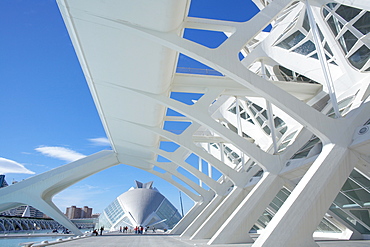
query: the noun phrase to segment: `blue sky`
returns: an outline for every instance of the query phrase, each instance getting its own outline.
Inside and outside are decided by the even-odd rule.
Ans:
[[[77,158],[92,154],[104,149],[111,149],[106,140],[106,136],[98,115],[87,85],[55,0],[0,0],[1,13],[0,18],[0,167],[0,174],[6,174],[6,182],[19,181],[68,163]],[[134,179],[143,182],[154,181],[154,185],[180,210],[179,195],[178,189],[161,179],[144,171],[125,165],[119,165],[92,176],[72,186],[54,197],[54,201],[61,210],[65,212],[65,207],[73,205],[94,207],[94,213],[100,212],[119,195],[134,185]],[[234,0],[192,0],[189,16],[236,21],[246,21],[258,10],[250,1]],[[212,48],[216,47],[227,38],[222,33],[193,30],[187,30],[185,34],[187,38]],[[207,68],[185,56],[180,56],[179,67]],[[183,194],[185,212],[192,208],[193,202]]]

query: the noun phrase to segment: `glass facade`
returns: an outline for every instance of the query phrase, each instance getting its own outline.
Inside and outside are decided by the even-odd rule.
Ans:
[[[315,46],[309,21],[307,12],[305,8],[302,8],[300,14],[296,16],[290,24],[279,37],[275,42],[275,46],[282,48],[301,55],[311,58],[318,59],[318,57]],[[330,63],[336,65],[334,56],[331,50],[328,45],[327,41],[321,31],[318,25],[317,27],[319,32],[321,44],[324,49],[326,60]],[[334,20],[330,19],[330,23],[329,25],[333,24]],[[326,10],[326,16],[330,12]],[[292,28],[295,27],[295,29]]]
[[[263,213],[259,218],[256,223],[251,230],[255,230],[264,229],[275,215],[291,193],[290,191],[285,188],[284,188],[279,191],[275,197]],[[323,218],[319,224],[316,230],[316,232],[339,233],[341,232],[340,228],[333,222],[329,220],[329,215]]]
[[[124,212],[120,204],[116,198],[104,211],[107,216],[108,216],[110,220],[114,225],[124,214]]]
[[[154,226],[158,229],[170,229],[177,224],[181,217],[176,208],[161,194],[154,188],[152,188],[152,182],[146,183],[144,184],[136,181],[137,187],[133,188],[117,197],[103,212],[99,218],[98,227],[103,226],[107,229],[114,231],[119,230],[120,227],[127,226],[131,228],[141,225],[142,226]]]
[[[344,5],[333,3],[329,3],[323,7],[322,12],[324,18],[339,45],[347,60],[354,68],[362,72],[369,71],[370,67],[369,61],[370,53],[370,44],[366,41],[369,37],[370,25],[370,13],[367,11]]]
[[[370,234],[370,182],[369,178],[362,173],[356,169],[354,169],[345,183],[337,196],[334,201],[330,209],[333,212],[339,217],[346,222],[351,225],[362,234]]]
[[[164,199],[162,203],[157,210],[156,213],[161,219],[166,219],[165,223],[168,225],[168,228],[173,228],[173,227],[181,218],[181,217],[176,208],[166,199]]]

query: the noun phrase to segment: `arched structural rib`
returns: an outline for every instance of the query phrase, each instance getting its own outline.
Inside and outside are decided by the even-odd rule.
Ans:
[[[277,0],[255,1],[261,11],[248,21],[240,23],[187,17],[191,0],[90,1],[57,0],[106,132],[114,150],[107,155],[111,160],[100,169],[119,163],[127,164],[147,171],[164,179],[185,192],[196,204],[171,232],[192,239],[209,238],[208,244],[253,242],[248,232],[258,229],[259,236],[253,246],[317,246],[312,236],[335,233],[342,239],[361,237],[370,226],[365,217],[369,215],[370,196],[369,181],[369,110],[368,101],[369,91],[370,51],[368,22],[370,5],[366,0],[312,0],[307,1]],[[224,32],[227,38],[219,47],[212,49],[182,37],[185,28]],[[53,195],[70,184],[44,185],[45,193],[27,202],[36,204],[66,225],[70,225],[50,201]],[[212,68],[200,73],[191,68],[176,68],[180,52]],[[37,180],[30,180],[13,187],[16,197],[8,197],[5,189],[3,208],[26,202],[17,199],[28,184]],[[100,164],[100,153],[75,163],[84,166],[90,162]],[[314,32],[306,13],[309,5],[319,30]],[[330,72],[333,83],[332,93],[324,78],[328,78]],[[177,148],[168,151],[161,146],[164,142]],[[199,164],[188,162],[188,157],[197,157]],[[341,117],[333,117],[333,108],[337,107]],[[268,32],[261,31],[271,23],[272,29]],[[208,172],[202,169],[202,161],[207,163]],[[58,168],[58,174],[73,168]],[[352,217],[360,225],[351,225]],[[176,179],[182,180],[187,186],[179,184]],[[325,53],[319,56],[316,47]],[[184,170],[194,178],[185,176]],[[163,169],[163,173],[158,172],[155,168]]]

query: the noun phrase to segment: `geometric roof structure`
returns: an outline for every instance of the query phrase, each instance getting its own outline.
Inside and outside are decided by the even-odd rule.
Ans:
[[[101,152],[0,190],[0,210],[26,203],[36,207],[73,231],[79,233],[50,200],[56,193],[88,176],[114,165],[122,163],[143,169],[171,183],[195,201],[195,205],[170,232],[192,239],[209,239],[209,244],[254,242],[248,233],[253,228],[261,233],[252,246],[317,246],[312,237],[325,234],[344,239],[364,238],[370,231],[369,208],[370,202],[369,109],[370,49],[369,35],[370,2],[363,0],[307,0],[303,1],[281,0],[253,0],[260,11],[250,21],[240,22],[188,17],[191,0],[131,1],[90,1],[58,0],[59,6],[107,135],[114,150]],[[185,33],[189,30],[202,31],[212,39],[212,32],[222,33],[225,37],[215,48],[187,39]],[[179,58],[184,55],[205,65],[207,69],[182,68],[177,66]],[[269,32],[262,31],[269,26]]]
[[[129,226],[133,228],[136,226],[154,226],[158,229],[171,229],[181,218],[181,217],[177,210],[156,188],[152,188],[153,181],[145,184],[135,181],[137,185],[136,188],[132,188],[119,196],[107,207],[99,217],[99,225],[112,230],[118,230],[124,226]]]

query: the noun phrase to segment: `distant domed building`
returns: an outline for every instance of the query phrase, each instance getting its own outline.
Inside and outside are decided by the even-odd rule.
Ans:
[[[101,214],[99,217],[99,227],[104,226],[105,229],[113,231],[115,230],[119,230],[121,226],[127,226],[133,228],[136,226],[153,226],[157,229],[170,229],[177,224],[181,217],[181,216],[177,210],[156,188],[152,187],[153,182],[143,183],[136,181],[136,188],[131,188],[126,192],[117,197]]]

